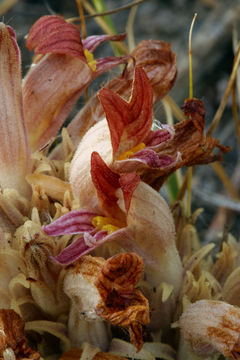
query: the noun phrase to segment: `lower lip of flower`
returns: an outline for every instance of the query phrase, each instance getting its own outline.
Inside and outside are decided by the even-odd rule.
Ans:
[[[129,158],[137,152],[144,149],[147,146],[143,143],[140,143],[131,149],[125,152],[118,157],[118,160],[125,160]]]

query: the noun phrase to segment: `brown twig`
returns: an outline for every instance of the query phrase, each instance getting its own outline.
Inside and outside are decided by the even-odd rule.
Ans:
[[[104,15],[109,15],[123,11],[140,4],[141,3],[142,3],[148,0],[136,0],[124,6],[116,8],[116,9],[111,10],[103,12],[95,13],[90,15],[86,15],[85,18],[85,20],[90,19],[95,17],[106,16]],[[72,22],[76,21],[80,21],[82,20],[78,17],[74,17],[69,20]]]

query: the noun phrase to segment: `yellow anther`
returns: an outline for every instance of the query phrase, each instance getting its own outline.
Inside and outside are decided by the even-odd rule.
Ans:
[[[129,158],[135,153],[145,148],[147,146],[143,143],[139,143],[138,145],[129,150],[122,154],[118,157],[118,160],[124,160]]]
[[[93,71],[96,71],[97,66],[95,65],[97,65],[97,61],[95,59],[93,54],[86,49],[84,51],[85,56],[87,60],[88,64]]]
[[[103,230],[108,232],[108,234],[110,234],[115,231],[124,226],[124,224],[122,224],[119,220],[109,217],[97,216],[92,219],[92,225],[95,227],[99,230]]]

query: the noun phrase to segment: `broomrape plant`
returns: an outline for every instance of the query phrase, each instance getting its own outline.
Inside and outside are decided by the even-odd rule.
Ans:
[[[178,202],[171,209],[158,191],[172,173],[182,167],[219,161],[230,148],[221,145],[217,139],[204,136],[204,104],[196,98],[187,99],[183,106],[185,120],[173,126],[165,125],[155,131],[153,127],[153,107],[173,86],[176,75],[176,58],[168,43],[155,40],[143,41],[128,55],[95,59],[92,52],[104,41],[123,41],[126,35],[92,36],[82,40],[76,27],[58,16],[44,16],[35,23],[29,33],[26,46],[38,54],[22,83],[21,76],[21,58],[13,28],[0,23],[0,120],[1,126],[0,157],[1,161],[0,180],[0,359],[76,359],[81,357],[120,360],[126,357],[141,359],[194,359],[198,356],[224,356],[240,359],[239,332],[239,243],[229,235],[214,261],[210,254],[214,244],[201,246],[194,225],[198,212],[187,218]],[[62,129],[62,142],[55,146],[51,146],[76,101],[93,80],[103,72],[124,63],[125,67],[122,73],[104,86],[96,95],[92,96],[67,127]],[[217,146],[219,153],[212,153]]]

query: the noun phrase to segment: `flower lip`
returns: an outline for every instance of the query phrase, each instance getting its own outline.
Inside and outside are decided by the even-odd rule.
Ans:
[[[93,212],[86,210],[82,209],[73,211],[72,211],[64,215],[52,223],[43,227],[44,232],[48,235],[53,236],[68,234],[76,234],[86,232],[91,232],[94,230],[94,226],[92,224],[92,220],[97,214]]]

